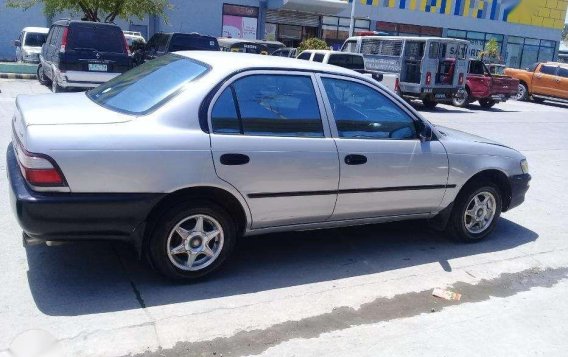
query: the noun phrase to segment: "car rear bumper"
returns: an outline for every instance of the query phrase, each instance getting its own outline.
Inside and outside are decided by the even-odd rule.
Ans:
[[[95,194],[77,193],[42,193],[31,190],[25,181],[20,171],[11,143],[7,150],[7,171],[10,188],[10,202],[19,224],[25,233],[30,237],[38,240],[51,241],[86,240],[120,240],[135,241],[143,236],[144,221],[153,207],[165,195],[158,193],[143,194],[135,193],[131,194],[113,193]]]
[[[511,188],[511,200],[507,208],[509,210],[518,206],[524,202],[526,194],[529,188],[531,179],[531,174],[523,174],[519,175],[510,176],[509,180]]]
[[[59,73],[58,78],[58,82],[61,87],[69,87],[92,88],[96,87],[101,84],[106,82],[121,74],[121,73],[98,72],[76,71],[67,71]]]

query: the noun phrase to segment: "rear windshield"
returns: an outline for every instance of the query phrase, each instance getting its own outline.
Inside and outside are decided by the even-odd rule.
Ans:
[[[31,32],[26,34],[25,41],[24,46],[40,47],[46,42],[47,34],[41,33],[33,33]]]
[[[328,63],[334,65],[350,69],[364,69],[364,60],[362,56],[356,56],[345,54],[331,54]]]
[[[84,49],[91,50],[95,50],[100,52],[125,53],[124,37],[120,28],[113,26],[103,26],[91,24],[76,24],[69,29],[68,48],[78,50]]]
[[[112,110],[133,114],[144,114],[164,103],[186,84],[206,73],[209,69],[206,65],[176,54],[167,54],[135,68],[87,92],[87,96],[96,103]]]
[[[171,42],[170,50],[171,52],[189,50],[204,50],[219,51],[219,46],[217,40],[213,38],[202,36],[194,36],[174,35]]]

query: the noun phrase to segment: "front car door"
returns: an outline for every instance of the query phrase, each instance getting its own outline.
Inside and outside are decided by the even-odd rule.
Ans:
[[[332,220],[371,218],[375,217],[426,214],[437,210],[445,193],[448,177],[448,158],[443,146],[438,140],[422,141],[417,136],[417,118],[401,101],[396,99],[389,93],[364,81],[328,75],[320,75],[320,86],[324,89],[326,106],[333,119],[331,129],[339,152],[340,168],[340,181],[338,197]]]
[[[472,60],[469,66],[469,72],[467,76],[467,81],[468,85],[471,95],[475,98],[485,98],[490,96],[491,78],[488,74],[484,65],[482,61]]]
[[[559,97],[563,99],[568,100],[568,67],[560,67],[558,73],[558,83]]]
[[[210,110],[211,144],[213,158],[217,175],[237,189],[246,200],[252,215],[252,228],[261,228],[284,225],[321,222],[327,220],[332,214],[336,199],[339,179],[339,165],[336,147],[326,120],[323,104],[315,89],[315,75],[280,71],[252,71],[235,76],[222,86],[213,101]]]
[[[542,64],[537,70],[534,74],[533,78],[532,87],[532,93],[547,96],[558,96],[558,84],[556,80],[557,78],[558,65],[554,65]]]

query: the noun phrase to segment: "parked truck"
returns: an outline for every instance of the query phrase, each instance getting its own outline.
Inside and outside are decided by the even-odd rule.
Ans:
[[[452,104],[458,107],[465,107],[475,101],[479,101],[481,108],[492,108],[496,103],[503,102],[517,95],[519,80],[505,75],[492,74],[485,64],[480,60],[472,59],[469,63],[468,73],[466,79],[466,91],[462,97],[454,97]]]
[[[541,63],[537,63],[526,69],[519,69],[507,68],[504,73],[519,80],[518,89],[518,94],[515,99],[524,101],[530,99],[536,102],[542,102],[545,100],[555,100],[568,101],[568,64],[564,63],[546,62]]]

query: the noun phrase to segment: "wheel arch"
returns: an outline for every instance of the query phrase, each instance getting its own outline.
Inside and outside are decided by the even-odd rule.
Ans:
[[[524,85],[527,90],[527,96],[530,96],[531,94],[530,87],[527,82],[523,79],[519,79],[519,84],[520,84]]]
[[[462,187],[458,193],[458,197],[460,195],[472,186],[480,183],[481,182],[490,182],[496,184],[500,191],[502,195],[502,211],[505,212],[507,211],[511,201],[512,193],[512,188],[507,175],[502,171],[498,169],[486,169],[477,173],[468,179]]]
[[[237,234],[242,235],[249,225],[251,218],[247,205],[236,197],[234,194],[223,188],[212,186],[197,186],[180,189],[170,193],[165,196],[155,205],[147,216],[144,222],[144,232],[138,248],[140,254],[145,253],[151,235],[154,230],[159,219],[165,211],[180,202],[187,200],[198,199],[211,201],[221,206],[230,214],[237,228]]]

